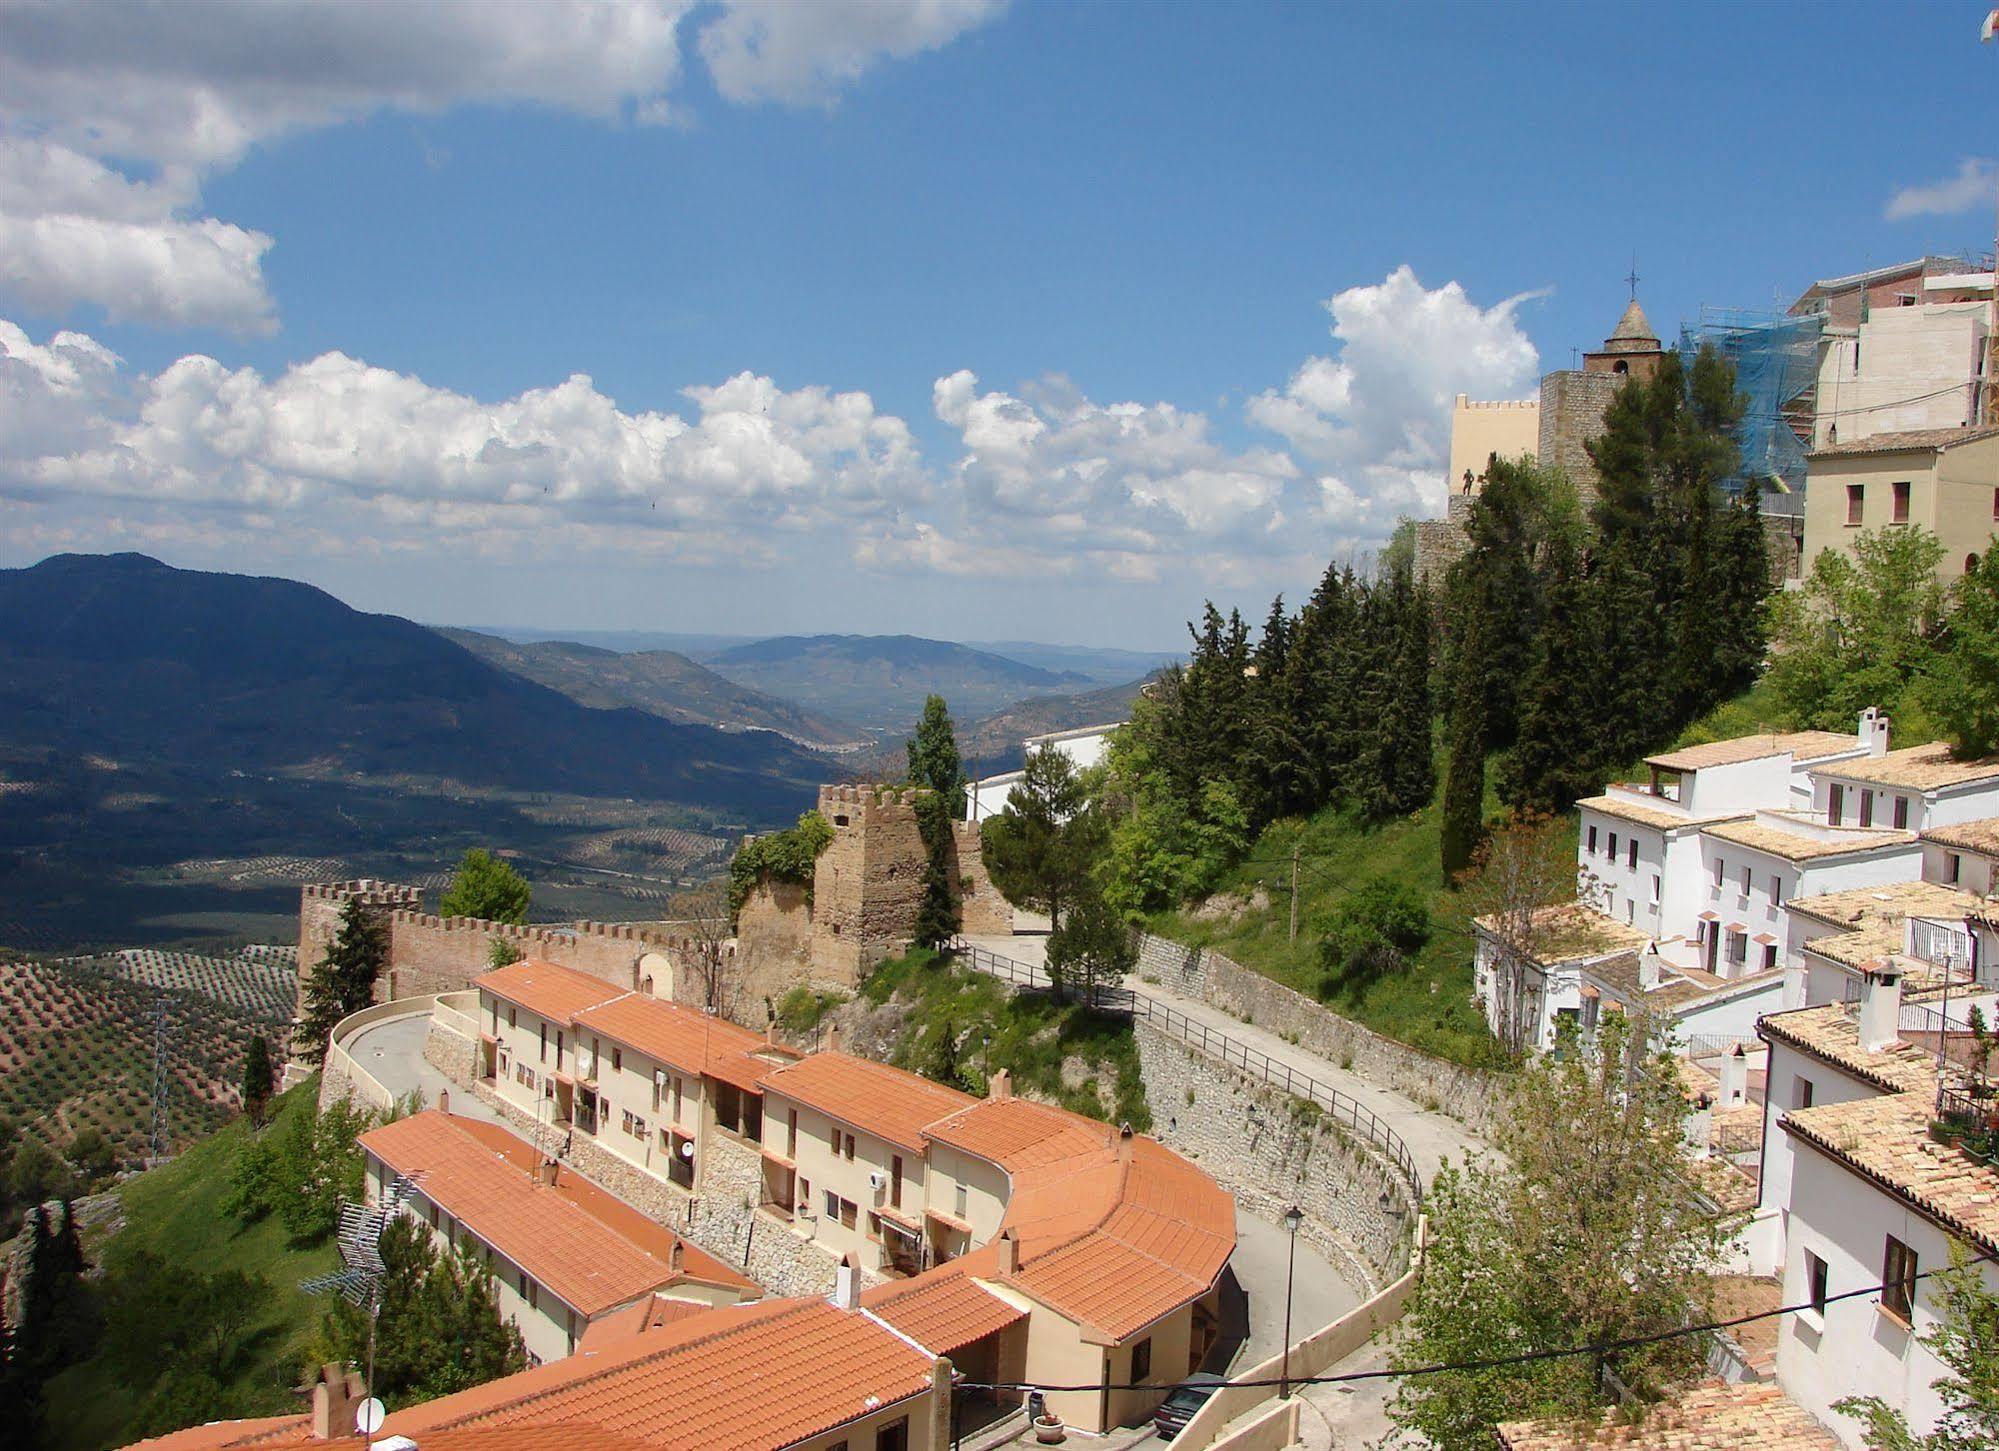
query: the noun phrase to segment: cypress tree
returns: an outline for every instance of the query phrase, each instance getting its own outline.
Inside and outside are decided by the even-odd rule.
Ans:
[[[952,816],[948,813],[946,797],[936,791],[928,791],[915,798],[915,813],[926,851],[925,870],[912,937],[916,945],[939,950],[957,934],[961,926],[960,905],[952,878]]]
[[[950,820],[962,819],[966,808],[965,790],[967,779],[955,738],[955,730],[945,698],[931,693],[926,699],[918,725],[906,745],[909,781],[913,785],[930,789],[941,796]]]
[[[1590,679],[1602,668],[1590,651],[1585,584],[1576,552],[1565,546],[1550,552],[1545,622],[1536,642],[1533,664],[1520,692],[1520,723],[1515,742],[1499,764],[1498,790],[1509,806],[1550,814],[1565,813],[1574,801],[1596,790],[1600,767],[1606,764],[1594,744],[1594,732],[1577,729],[1577,722],[1589,719]]]
[[[1387,580],[1376,585],[1375,596],[1382,603],[1378,619],[1381,691],[1375,716],[1364,802],[1367,815],[1378,819],[1413,812],[1429,802],[1435,789],[1430,682],[1430,610],[1427,593],[1415,584],[1407,561],[1395,563]]]
[[[1721,510],[1710,604],[1719,621],[1713,664],[1716,690],[1723,697],[1742,691],[1754,683],[1763,664],[1767,642],[1765,605],[1771,588],[1767,538],[1760,509],[1760,485],[1753,479],[1746,484],[1737,503]]]
[[[307,975],[299,1034],[307,1062],[322,1062],[332,1027],[342,1018],[371,1004],[376,983],[388,960],[388,935],[385,925],[363,910],[358,898],[349,898],[343,907],[340,928],[321,961]]]
[[[274,1072],[265,1035],[257,1034],[251,1039],[246,1053],[242,1085],[244,1108],[254,1124],[262,1126],[274,1086]]]
[[[1450,725],[1450,758],[1442,803],[1441,842],[1442,869],[1447,881],[1453,879],[1470,865],[1483,833],[1486,735],[1485,728],[1486,694],[1482,687],[1485,669],[1485,621],[1476,606],[1460,613],[1462,632],[1457,654],[1457,668]]]

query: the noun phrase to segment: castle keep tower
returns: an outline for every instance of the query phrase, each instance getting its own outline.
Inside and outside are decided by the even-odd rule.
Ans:
[[[303,1014],[303,990],[314,969],[320,964],[339,931],[342,914],[349,899],[359,901],[362,912],[387,930],[395,911],[421,912],[422,908],[422,889],[368,878],[341,883],[307,883],[301,890],[298,955],[299,1012]],[[386,972],[377,992],[378,998],[387,994],[388,984]]]

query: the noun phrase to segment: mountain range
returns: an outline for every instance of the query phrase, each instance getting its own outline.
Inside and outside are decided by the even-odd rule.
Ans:
[[[761,822],[781,821],[808,802],[829,765],[780,735],[678,723],[635,708],[595,709],[481,658],[458,643],[400,617],[360,613],[312,586],[286,580],[175,569],[144,555],[55,556],[27,569],[0,570],[0,747],[110,759],[193,774],[288,773],[318,777],[444,777],[472,787],[672,801]]]

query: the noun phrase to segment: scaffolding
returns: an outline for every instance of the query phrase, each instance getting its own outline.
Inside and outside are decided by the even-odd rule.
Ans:
[[[1803,515],[1807,454],[1813,435],[1823,318],[1815,313],[1795,315],[1703,306],[1698,323],[1682,326],[1678,350],[1689,369],[1701,347],[1711,345],[1734,366],[1737,390],[1747,398],[1744,414],[1735,434],[1740,456],[1737,472],[1723,483],[1731,493],[1738,493],[1751,478],[1762,486],[1762,508],[1766,514]]]

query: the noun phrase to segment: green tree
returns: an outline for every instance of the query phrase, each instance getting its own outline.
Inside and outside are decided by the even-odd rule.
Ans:
[[[266,1038],[261,1033],[253,1036],[246,1052],[241,1089],[244,1109],[254,1125],[261,1127],[265,1120],[269,1103],[275,1088],[275,1073]]]
[[[1830,548],[1818,554],[1801,588],[1772,595],[1767,608],[1773,659],[1768,677],[1781,704],[1802,726],[1850,731],[1859,713],[1872,704],[1893,709],[1934,656],[1934,639],[1944,611],[1944,596],[1934,574],[1943,552],[1935,536],[1916,526],[1863,531],[1854,538],[1852,555]]]
[[[87,1187],[108,1178],[117,1168],[116,1153],[102,1131],[93,1126],[85,1126],[73,1136],[65,1152],[65,1157]]]
[[[961,926],[961,912],[955,880],[953,825],[955,818],[948,814],[947,797],[936,791],[924,791],[916,797],[914,806],[925,855],[922,889],[912,935],[915,945],[936,950],[956,936]]]
[[[1075,899],[1061,922],[1057,924],[1046,943],[1046,963],[1058,1000],[1072,990],[1087,1004],[1100,989],[1116,988],[1137,963],[1137,948],[1129,926],[1098,890],[1088,889]]]
[[[929,694],[916,729],[906,744],[909,782],[935,791],[943,798],[949,819],[963,819],[966,808],[965,788],[967,783],[947,703],[941,695]]]
[[[1575,729],[1590,694],[1590,677],[1600,666],[1587,647],[1590,629],[1582,562],[1573,550],[1563,547],[1554,551],[1548,563],[1544,622],[1536,640],[1531,665],[1519,693],[1519,725],[1513,745],[1500,759],[1497,770],[1499,798],[1514,808],[1547,812],[1566,811],[1574,801],[1595,791],[1603,762],[1586,734]]]
[[[1441,1171],[1428,1199],[1432,1243],[1391,1361],[1396,1369],[1606,1343],[1656,1334],[1709,1318],[1710,1271],[1721,1246],[1721,1229],[1684,1182],[1681,1136],[1685,1105],[1670,1055],[1642,1049],[1622,1015],[1608,1015],[1589,1046],[1565,1023],[1560,1051],[1529,1061],[1511,1095],[1496,1145],[1504,1157]],[[1618,1402],[1621,1387],[1642,1403],[1659,1399],[1703,1374],[1707,1346],[1698,1337],[1682,1337],[1621,1349],[1482,1370],[1458,1370],[1404,1378],[1390,1409],[1398,1424],[1437,1446],[1489,1446],[1497,1421],[1585,1414]]]
[[[375,1336],[374,1392],[394,1408],[450,1394],[523,1369],[527,1358],[517,1327],[500,1317],[490,1274],[469,1242],[452,1251],[437,1247],[427,1226],[411,1215],[394,1217],[382,1235],[381,1250],[386,1269]],[[365,1363],[368,1340],[368,1311],[337,1300],[324,1319],[313,1359]]]
[[[1485,718],[1487,695],[1481,684],[1484,674],[1483,638],[1485,633],[1483,614],[1475,611],[1465,618],[1459,646],[1449,729],[1450,757],[1443,796],[1441,830],[1441,865],[1447,881],[1470,866],[1484,831],[1485,754],[1486,748]]]
[[[74,1196],[79,1190],[74,1174],[41,1139],[24,1134],[19,1140],[8,1168],[6,1197],[15,1204],[34,1205],[53,1199],[64,1199]]]
[[[752,889],[762,882],[781,881],[805,887],[809,901],[816,859],[833,840],[834,829],[816,809],[802,813],[793,826],[781,831],[745,838],[730,862],[728,914],[732,924]]]
[[[1054,746],[1045,744],[1027,753],[1020,781],[1012,789],[1005,809],[981,823],[982,858],[995,887],[1011,902],[1039,910],[1055,921],[1089,875],[1101,845],[1096,818],[1090,814],[1087,787],[1069,757]]]
[[[1951,1265],[1937,1271],[1932,1284],[1940,1313],[1933,1327],[1922,1338],[1922,1343],[1949,1371],[1932,1385],[1945,1409],[1928,1435],[1914,1435],[1903,1412],[1878,1397],[1850,1397],[1834,1403],[1833,1409],[1864,1424],[1869,1445],[1883,1451],[1987,1451],[1999,1443],[1999,1295],[1985,1285],[1980,1268],[1959,1240],[1950,1241]]]
[[[440,902],[439,913],[447,917],[462,917],[523,925],[528,919],[531,895],[530,885],[511,864],[495,856],[483,848],[473,848],[466,852]]]
[[[340,1201],[360,1199],[363,1188],[363,1155],[355,1139],[378,1121],[376,1115],[338,1099],[322,1110],[309,1103],[292,1107],[274,1133],[258,1137],[245,1146],[232,1171],[230,1190],[222,1205],[224,1211],[249,1222],[274,1213],[294,1244],[321,1241],[336,1228]]]
[[[1410,883],[1378,877],[1363,884],[1335,907],[1319,950],[1323,974],[1319,996],[1329,1000],[1336,997],[1357,998],[1376,980],[1399,969],[1430,936],[1431,922],[1425,897]]]
[[[315,1064],[323,1061],[331,1031],[341,1019],[368,1006],[373,1000],[375,985],[387,963],[389,944],[386,925],[364,909],[358,899],[350,897],[342,908],[339,930],[320,961],[307,973],[298,1035],[304,1058]]]
[[[519,947],[510,939],[497,936],[489,940],[486,957],[489,969],[497,970],[522,960],[524,955]]]
[[[1927,664],[1920,689],[1921,699],[1959,756],[1973,759],[1999,751],[1999,549],[1993,549],[1955,584],[1935,658]]]

